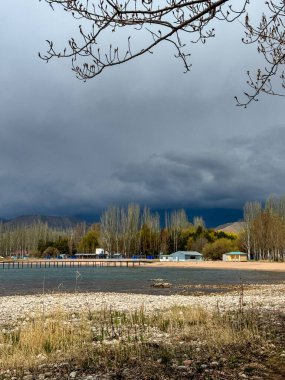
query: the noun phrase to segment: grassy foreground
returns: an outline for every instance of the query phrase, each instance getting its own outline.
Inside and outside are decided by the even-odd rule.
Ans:
[[[60,379],[69,378],[86,379],[95,373],[101,379],[224,379],[250,378],[255,379],[285,379],[285,349],[284,316],[261,312],[251,309],[246,311],[241,303],[239,310],[221,313],[218,307],[213,311],[195,307],[178,307],[147,314],[143,309],[133,312],[119,312],[109,309],[104,309],[96,312],[90,311],[77,314],[69,314],[58,311],[50,315],[40,313],[34,318],[27,318],[9,326],[3,326],[0,335],[0,379],[18,378],[45,379]]]

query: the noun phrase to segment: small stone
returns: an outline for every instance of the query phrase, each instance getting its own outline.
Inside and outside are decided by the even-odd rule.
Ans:
[[[69,363],[67,362],[62,362],[58,364],[58,367],[68,367],[69,365]]]
[[[38,380],[45,380],[45,378],[46,378],[44,374],[39,374],[38,376]]]
[[[151,284],[152,287],[159,288],[169,288],[173,285],[171,283],[163,282],[158,282]]]
[[[206,364],[202,364],[201,367],[202,369],[206,369],[208,366]]]
[[[220,364],[216,361],[214,361],[210,363],[210,367],[218,367],[219,365]]]
[[[183,362],[184,366],[188,366],[186,367],[192,366],[190,365],[194,362],[193,361],[188,359],[184,361]]]
[[[72,380],[73,379],[76,378],[77,374],[77,373],[78,372],[74,371],[70,373],[69,376]]]
[[[181,365],[177,367],[177,369],[182,370],[187,370],[187,366],[183,365]]]
[[[40,353],[41,354],[37,355],[37,359],[41,361],[43,361],[47,359],[48,358],[44,355]]]
[[[22,380],[34,380],[34,376],[32,375],[25,375]]]

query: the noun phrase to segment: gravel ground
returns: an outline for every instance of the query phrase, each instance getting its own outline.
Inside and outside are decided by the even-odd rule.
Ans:
[[[220,311],[239,307],[241,303],[245,307],[254,307],[266,311],[271,311],[285,312],[285,284],[274,285],[250,286],[245,289],[241,296],[241,291],[219,294],[189,296],[181,295],[173,295],[167,296],[155,295],[115,293],[90,293],[30,295],[24,296],[8,296],[0,297],[0,324],[4,330],[6,325],[21,318],[26,319],[42,312],[48,313],[57,310],[73,312],[106,308],[110,308],[118,310],[132,310],[142,307],[148,312],[158,309],[164,309],[175,305],[190,306],[201,306],[211,310],[219,305]],[[204,379],[231,380],[235,379],[276,380],[284,379],[284,371],[263,367],[264,355],[260,359],[255,353],[255,362],[247,362],[246,358],[241,362],[235,364],[235,370],[227,364],[227,359],[222,357],[217,361],[215,357],[210,363],[205,358],[201,360],[199,372],[195,372],[195,365],[190,364],[193,360],[185,360],[182,365],[171,368],[171,375],[165,377],[161,375],[154,377],[143,377],[139,374],[133,374],[134,368],[124,367],[124,377],[113,374],[106,369],[84,370],[75,363],[61,362],[53,364],[43,363],[33,370],[27,370],[20,373],[15,369],[5,370],[0,369],[0,380],[69,380],[73,379],[80,380],[155,379],[175,379],[179,380],[188,379]],[[278,350],[279,359],[277,367],[280,367],[281,360],[285,355],[285,351]],[[248,376],[248,370],[256,371],[259,367],[258,375]],[[160,364],[156,363],[159,369]]]
[[[44,311],[46,313],[56,310],[68,311],[73,312],[87,310],[93,310],[105,308],[110,308],[118,310],[132,310],[143,307],[148,311],[166,308],[176,305],[184,306],[197,305],[207,308],[215,308],[218,304],[220,309],[226,309],[238,307],[241,301],[241,292],[232,292],[225,294],[217,294],[193,296],[194,295],[171,295],[167,296],[138,294],[112,293],[77,293],[71,294],[67,293],[38,295],[14,296],[8,296],[0,297],[0,324],[5,324],[16,320],[20,318],[25,318]],[[268,310],[277,310],[285,313],[285,284],[277,285],[262,285],[244,290],[243,295],[243,306],[248,307],[252,306]]]

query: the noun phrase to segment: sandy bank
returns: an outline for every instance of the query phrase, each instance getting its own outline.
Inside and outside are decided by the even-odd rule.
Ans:
[[[268,271],[278,271],[285,272],[285,262],[281,263],[265,262],[234,262],[212,261],[205,261],[201,262],[154,262],[150,264],[145,264],[145,266],[154,267],[188,268],[214,269],[231,270],[245,270]]]
[[[48,313],[55,310],[61,310],[74,312],[85,310],[96,310],[104,308],[110,308],[118,310],[133,310],[143,307],[147,311],[166,308],[176,305],[183,306],[201,306],[207,308],[215,308],[218,304],[220,309],[237,308],[240,304],[241,296],[239,292],[235,292],[228,294],[223,294],[196,296],[169,295],[169,296],[128,294],[122,293],[86,293],[64,294],[29,295],[25,296],[8,296],[0,297],[0,325],[22,318],[33,316],[37,313]],[[279,310],[285,312],[285,284],[277,285],[263,285],[250,288],[244,291],[243,300],[243,304],[247,307],[252,306],[268,310]]]

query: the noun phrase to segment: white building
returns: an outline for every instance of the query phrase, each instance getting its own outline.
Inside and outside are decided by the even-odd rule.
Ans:
[[[202,261],[203,259],[203,255],[200,253],[196,251],[178,251],[168,255],[161,255],[160,257],[160,261],[171,261],[175,262],[180,261],[186,262],[184,261]]]

